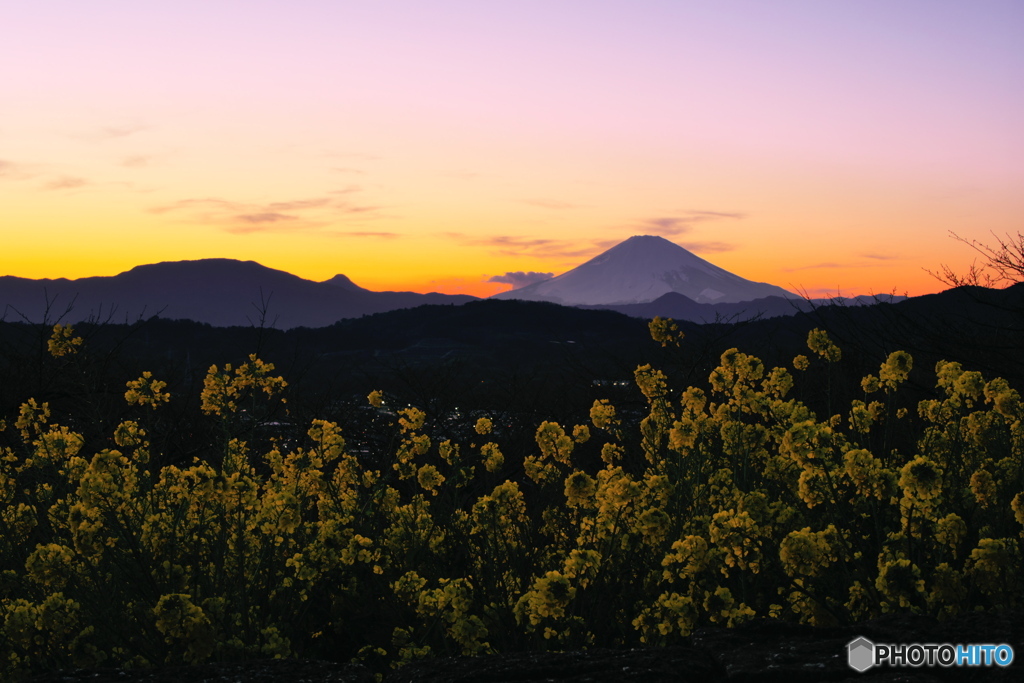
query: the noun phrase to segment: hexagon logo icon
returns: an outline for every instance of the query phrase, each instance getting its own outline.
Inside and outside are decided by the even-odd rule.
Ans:
[[[863,672],[872,667],[874,663],[874,643],[863,637],[858,638],[848,643],[847,647],[848,651],[848,663],[850,667],[859,672]]]

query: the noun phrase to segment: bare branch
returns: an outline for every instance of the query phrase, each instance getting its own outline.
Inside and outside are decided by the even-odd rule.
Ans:
[[[953,287],[968,285],[995,288],[1007,286],[1024,281],[1024,233],[1019,232],[1014,236],[1007,233],[1003,238],[992,232],[996,244],[991,245],[975,240],[970,240],[951,232],[953,238],[969,246],[981,255],[984,259],[983,263],[979,266],[976,260],[965,274],[959,274],[947,265],[943,264],[940,273],[924,269],[935,278]]]

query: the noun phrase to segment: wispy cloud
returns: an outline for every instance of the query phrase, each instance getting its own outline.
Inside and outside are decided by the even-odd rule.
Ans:
[[[580,240],[576,241],[528,235],[470,235],[454,232],[440,233],[439,236],[466,246],[483,247],[498,256],[519,257],[565,261],[575,260],[582,262],[622,242],[625,237]],[[715,218],[707,217],[669,216],[650,218],[633,225],[634,229],[639,225],[644,228],[644,234],[680,234],[690,231],[689,223],[695,220],[713,220],[720,216],[715,213]],[[694,252],[713,253],[732,250],[736,247],[728,242],[713,240],[693,240],[678,244]],[[735,214],[721,214],[730,218]],[[510,272],[498,278],[515,274]],[[713,212],[699,212],[707,215]]]
[[[522,203],[542,208],[560,210],[578,208],[578,205],[573,204],[566,202],[557,200],[545,199],[525,199],[519,201]]]
[[[119,165],[130,168],[139,168],[148,166],[153,161],[154,157],[150,155],[134,155],[123,158]]]
[[[673,236],[691,232],[695,225],[703,222],[723,220],[724,219],[737,220],[745,218],[745,214],[734,212],[725,212],[694,210],[686,210],[673,215],[661,216],[643,219],[632,225],[633,229],[642,231],[646,234],[652,234],[664,236]]]
[[[832,262],[825,262],[814,264],[780,269],[784,272],[793,272],[805,270],[822,269],[832,269],[853,267],[849,264],[845,264]]]
[[[331,235],[346,237],[370,238],[389,239],[395,239],[401,237],[401,233],[378,231],[330,231]]]
[[[3,159],[0,159],[0,179],[15,180],[23,180],[31,177],[34,175],[25,164]]]
[[[486,282],[500,283],[512,285],[513,289],[518,289],[537,282],[541,282],[553,278],[554,274],[549,272],[545,273],[531,271],[527,272],[521,271],[515,272],[508,272],[503,275],[498,275],[490,277]]]
[[[717,253],[735,250],[735,245],[723,242],[715,241],[689,241],[678,243],[683,247],[693,252],[700,253]]]
[[[48,182],[43,185],[43,189],[53,191],[73,189],[79,188],[84,186],[90,184],[88,180],[80,177],[70,176],[63,176]]]
[[[189,198],[149,208],[152,214],[180,216],[182,220],[212,225],[232,234],[248,234],[260,232],[292,232],[313,231],[340,236],[367,237],[391,237],[393,233],[358,231],[329,230],[340,222],[364,221],[379,217],[380,207],[358,203],[349,198],[358,188],[347,188],[323,197],[261,203],[241,202],[215,197]]]
[[[237,219],[241,221],[254,224],[271,223],[275,223],[283,221],[291,221],[300,220],[298,216],[272,212],[262,212],[253,214],[242,214],[237,216]]]
[[[236,205],[227,200],[209,197],[207,198],[193,198],[174,201],[168,204],[151,207],[147,210],[151,213],[158,215],[173,212],[205,208],[226,208]]]
[[[330,206],[333,201],[329,198],[313,198],[315,199],[300,200],[281,202],[273,202],[266,205],[267,209],[271,211],[300,211]]]
[[[136,133],[140,132],[149,128],[147,125],[135,123],[137,124],[131,124],[116,126],[106,126],[101,128],[98,133],[99,136],[106,139],[111,139],[127,137]]]
[[[733,219],[742,219],[746,217],[746,214],[735,212],[723,212],[711,211],[692,210],[690,211],[686,212],[696,220],[704,219],[705,220],[712,220],[724,218]]]
[[[642,220],[637,227],[646,234],[669,235],[676,235],[691,231],[693,220],[681,217],[660,217]]]
[[[499,235],[484,238],[474,241],[478,244],[495,247],[500,249],[523,250],[534,250],[540,248],[548,248],[560,241],[547,238],[531,238],[515,236]]]
[[[454,233],[448,232],[440,235],[468,246],[486,247],[492,254],[503,256],[540,258],[561,260],[593,256],[602,249],[595,241],[575,241],[527,236],[494,235],[490,236],[469,236],[462,233]]]
[[[900,260],[902,257],[895,255],[886,255],[874,253],[865,253],[860,256],[868,259],[885,261],[892,260]]]

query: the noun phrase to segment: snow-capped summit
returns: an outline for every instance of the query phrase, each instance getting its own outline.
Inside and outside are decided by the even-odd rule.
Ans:
[[[658,236],[643,235],[631,237],[587,262],[554,278],[495,295],[490,298],[545,301],[566,305],[614,305],[650,302],[669,292],[677,292],[699,303],[734,303],[772,296],[800,298],[776,285],[750,281],[729,272],[697,256],[684,248]]]

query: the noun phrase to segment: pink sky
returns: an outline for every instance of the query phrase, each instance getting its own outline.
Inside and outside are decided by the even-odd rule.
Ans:
[[[935,291],[943,286],[924,269],[967,268],[974,254],[948,233],[986,241],[1024,227],[1024,4],[1019,2],[851,1],[418,2],[381,0],[269,2],[38,1],[0,6],[4,40],[0,47],[0,274],[39,277],[109,275],[147,262],[214,257],[250,259],[318,281],[343,272],[365,288],[487,293],[503,288],[485,281],[511,271],[563,272],[632,234],[661,234],[738,275],[813,294]]]

